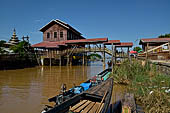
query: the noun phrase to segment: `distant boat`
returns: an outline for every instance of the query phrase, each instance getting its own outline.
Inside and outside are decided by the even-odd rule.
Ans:
[[[54,107],[43,113],[69,113],[67,112],[74,113],[91,113],[89,112],[96,113],[106,113],[110,104],[111,96],[112,96],[113,80],[114,79],[110,78],[109,79],[103,82],[98,85],[91,88],[86,91],[75,96],[62,103],[61,104]]]

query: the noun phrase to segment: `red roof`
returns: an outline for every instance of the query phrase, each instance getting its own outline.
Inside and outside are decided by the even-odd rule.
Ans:
[[[117,47],[132,47],[133,45],[133,43],[131,42],[123,42],[118,45],[115,46]]]
[[[108,40],[108,38],[97,38],[93,39],[86,39],[72,40],[61,41],[57,41],[51,42],[53,41],[49,42],[51,41],[45,41],[32,45],[32,47],[39,48],[60,48],[58,47],[63,45],[67,46],[69,44],[80,44],[84,43],[82,44],[95,43],[101,43],[109,41]]]
[[[105,45],[111,45],[112,43],[115,44],[119,44],[120,42],[120,40],[108,40],[108,42],[104,42]]]
[[[45,42],[42,42],[32,45],[32,47],[39,48],[59,48],[59,46],[64,45],[65,45],[65,41],[53,42],[47,41],[43,41]]]
[[[170,38],[143,38],[145,39],[140,39],[140,45],[142,43],[155,42],[169,42],[170,40]]]
[[[68,40],[67,39],[66,44],[77,44],[82,43],[86,44],[91,43],[101,43],[109,41],[108,40],[108,38],[95,38],[91,39],[86,39],[72,40]]]

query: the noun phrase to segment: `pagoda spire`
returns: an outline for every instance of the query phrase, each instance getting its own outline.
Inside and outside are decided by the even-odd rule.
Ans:
[[[18,44],[19,41],[17,36],[16,33],[16,29],[14,28],[12,37],[11,38],[9,41],[9,43],[14,44]]]

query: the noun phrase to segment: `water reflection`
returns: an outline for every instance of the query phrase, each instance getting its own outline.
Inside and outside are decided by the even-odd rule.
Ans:
[[[16,70],[0,71],[0,109],[2,113],[36,113],[40,112],[44,106],[44,105],[48,103],[48,98],[53,96],[59,93],[62,82],[63,83],[67,84],[67,88],[71,88],[74,84],[78,85],[83,82],[85,81],[92,76],[96,75],[98,73],[103,70],[103,66],[101,65],[97,65],[93,66],[64,66],[44,67],[40,67],[21,69]]]

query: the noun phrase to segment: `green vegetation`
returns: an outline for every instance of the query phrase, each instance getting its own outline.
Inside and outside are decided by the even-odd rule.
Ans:
[[[170,89],[170,77],[166,75],[164,75],[158,72],[155,65],[147,63],[143,64],[145,63],[137,61],[132,61],[132,63],[126,61],[120,66],[115,66],[114,75],[114,82],[117,83],[121,84],[125,84],[129,87],[128,88],[129,91],[134,93],[138,104],[141,104],[146,112],[153,113],[151,112],[156,113],[162,112],[169,113],[167,112],[170,111],[169,105],[170,107],[170,92],[168,92]]]
[[[4,53],[6,51],[4,50],[3,49],[2,47],[4,47],[4,43],[6,43],[6,41],[2,40],[0,40],[0,53]]]
[[[168,34],[158,36],[158,38],[170,38],[170,33]]]
[[[17,53],[21,55],[21,56],[25,56],[30,50],[30,44],[29,43],[25,41],[22,41],[20,42],[16,45],[11,47],[10,49],[13,50],[14,53]]]
[[[6,43],[6,41],[2,40],[0,40],[0,47],[4,47],[4,43]]]
[[[143,49],[142,48],[137,46],[136,47],[135,46],[133,50],[139,52]]]
[[[94,53],[89,55],[88,54],[88,58],[92,60],[95,60],[103,58],[102,57],[102,56],[96,53]]]

